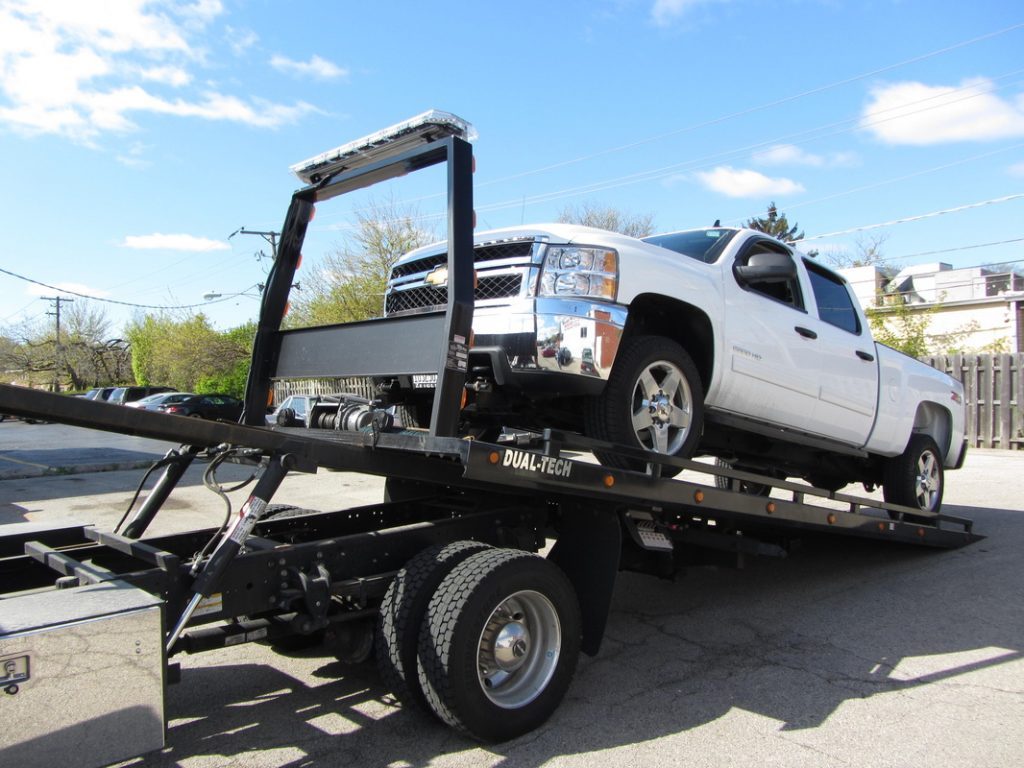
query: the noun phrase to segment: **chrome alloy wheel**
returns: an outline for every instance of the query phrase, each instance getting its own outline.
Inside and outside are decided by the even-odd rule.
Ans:
[[[632,424],[637,440],[646,449],[660,454],[673,455],[678,452],[686,440],[690,430],[693,402],[692,392],[686,378],[677,366],[667,361],[655,361],[646,367],[635,383],[632,398]]]
[[[918,458],[915,482],[915,493],[918,507],[923,510],[930,511],[934,509],[941,490],[941,479],[938,458],[931,450],[924,450]]]
[[[490,615],[479,638],[477,653],[478,677],[482,689],[491,702],[504,709],[517,709],[530,703],[544,691],[556,670],[562,645],[561,626],[555,607],[542,593],[530,590],[515,593],[500,603]]]

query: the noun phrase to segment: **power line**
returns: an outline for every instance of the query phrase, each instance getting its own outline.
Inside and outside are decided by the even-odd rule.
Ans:
[[[1023,28],[1024,23],[1019,23],[892,64],[762,104],[626,144],[526,171],[476,183],[477,188],[493,185],[596,158],[672,136],[706,127],[787,103],[912,64]],[[783,141],[789,138],[784,136],[773,140],[659,168],[553,192],[540,194],[526,199],[526,202],[543,202],[579,194],[584,194],[661,177],[676,169],[702,162],[715,157],[723,158]],[[496,210],[523,205],[522,197],[512,200],[478,206],[477,211]],[[859,116],[789,135],[798,136],[861,120]],[[976,89],[975,84],[927,97],[910,104],[915,104],[946,97],[958,91]],[[909,116],[919,111],[915,111],[865,123],[868,126]],[[430,194],[415,198],[409,202],[438,198],[441,194]],[[816,137],[822,138],[853,130],[860,126],[855,125],[850,128]],[[888,111],[904,109],[908,104],[872,113],[872,117]],[[998,89],[988,89],[963,98],[970,98],[992,92]],[[945,102],[927,109],[940,108],[954,102]],[[1000,76],[998,80],[1021,71],[1016,70]],[[420,218],[438,218],[435,214]]]
[[[921,252],[895,257],[887,257],[878,261],[891,261],[956,252],[1000,245],[1010,244],[1020,242],[1024,242],[1024,238],[1013,239],[974,244],[944,249]],[[983,268],[1020,263],[1024,262],[1024,259],[1017,260],[978,265],[977,266]]]
[[[527,171],[480,183],[483,186],[511,180],[592,159],[683,133],[719,124],[726,121],[751,114],[865,79],[965,47],[1024,27],[1024,22],[1014,25],[889,65],[742,110],[619,146]]]
[[[0,268],[0,272],[15,278],[56,291],[72,295],[94,301],[137,308],[165,310],[178,309],[191,309],[210,305],[230,300],[231,297],[187,305],[152,305],[129,302],[95,296],[59,287],[21,275],[6,269]]]
[[[962,211],[1011,201],[1024,198],[1024,193],[1019,193],[1006,196],[927,213],[884,222],[860,226],[842,230],[802,238],[797,242],[801,243],[807,241],[827,238],[835,236],[870,230],[918,221],[939,216]]]

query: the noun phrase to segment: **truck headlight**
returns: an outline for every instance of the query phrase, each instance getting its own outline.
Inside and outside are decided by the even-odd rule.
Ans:
[[[581,246],[555,246],[547,249],[540,281],[539,296],[591,296],[612,300],[616,299],[618,276],[618,253],[612,249]]]

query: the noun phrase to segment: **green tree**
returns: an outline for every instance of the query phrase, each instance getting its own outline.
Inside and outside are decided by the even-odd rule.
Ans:
[[[219,371],[200,377],[194,389],[198,393],[223,393],[241,397],[244,393],[251,362],[251,350],[256,330],[256,323],[252,321],[221,334],[222,344],[234,361],[231,365]]]
[[[336,250],[325,257],[321,270],[303,279],[301,291],[294,294],[287,324],[292,327],[311,326],[356,321],[379,317],[383,314],[383,299],[388,279],[395,262],[405,253],[437,239],[434,233],[418,225],[415,208],[401,208],[392,199],[384,202],[372,201],[366,209],[355,214],[357,227],[355,234]]]
[[[654,233],[654,219],[652,214],[641,215],[625,212],[610,206],[603,206],[591,203],[584,203],[577,206],[565,206],[557,217],[559,222],[588,226],[621,233],[632,237],[641,238]]]
[[[804,234],[796,223],[790,225],[785,214],[778,211],[776,204],[773,200],[767,208],[767,215],[763,217],[753,217],[746,222],[744,226],[748,228],[766,233],[784,242],[794,242],[803,238]]]
[[[763,217],[753,217],[744,224],[745,227],[766,233],[783,242],[790,243],[796,243],[804,238],[804,232],[799,229],[799,225],[795,223],[790,224],[786,215],[778,210],[773,200],[767,208],[767,215]],[[810,258],[815,258],[819,255],[819,251],[815,249],[804,251]]]
[[[187,391],[225,391],[229,394],[241,394],[247,372],[255,325],[251,323],[231,331],[220,332],[213,328],[204,314],[175,316],[165,313],[146,316],[132,323],[126,332],[132,348],[132,365],[137,384],[163,384]]]
[[[934,306],[914,310],[899,296],[895,296],[895,300],[885,306],[865,310],[875,340],[915,358],[930,354],[927,332]]]

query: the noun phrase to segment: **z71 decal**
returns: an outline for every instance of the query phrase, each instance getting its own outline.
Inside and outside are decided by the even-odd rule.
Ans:
[[[572,466],[571,461],[554,457],[545,456],[526,451],[512,450],[507,450],[503,456],[502,466],[540,474],[545,474],[565,478],[570,477]]]

